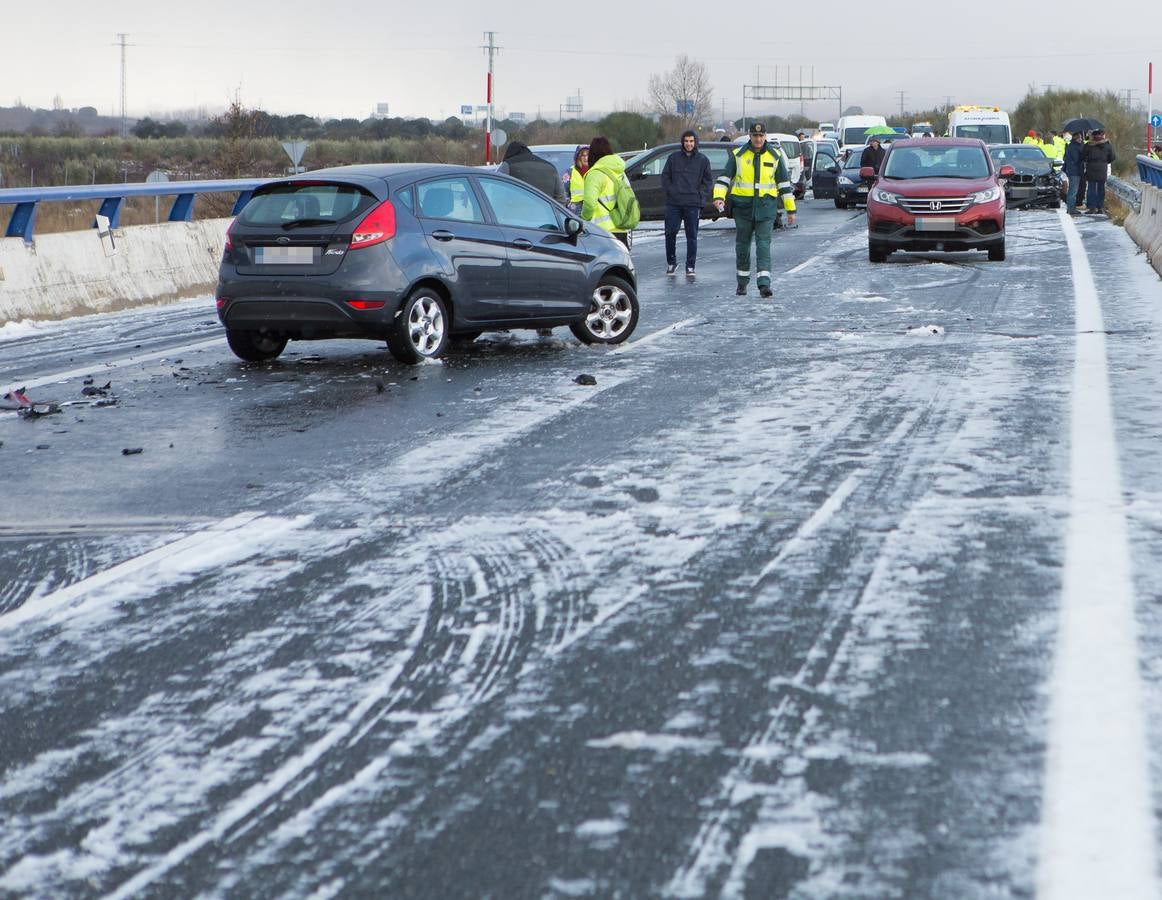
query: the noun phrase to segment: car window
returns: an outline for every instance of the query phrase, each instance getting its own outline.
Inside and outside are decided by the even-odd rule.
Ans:
[[[656,156],[656,157],[643,165],[641,169],[642,174],[647,175],[660,175],[670,154],[663,153]]]
[[[981,147],[963,146],[949,147],[913,147],[896,150],[889,154],[882,173],[884,177],[905,179],[916,178],[960,178],[973,179],[987,177],[990,173],[986,154]]]
[[[800,148],[800,144],[797,140],[781,139],[778,142],[785,154],[791,158],[798,157],[803,154]]]
[[[824,150],[820,150],[816,155],[814,162],[814,168],[817,170],[825,170],[838,164],[836,158]]]
[[[860,169],[860,161],[862,154],[862,148],[853,150],[844,164],[844,169]]]
[[[712,148],[703,150],[710,163],[712,170],[719,172],[725,170],[730,152],[727,148]]]
[[[552,204],[520,186],[492,179],[481,179],[482,188],[499,224],[514,227],[548,230],[557,230],[559,225],[556,211]]]
[[[418,184],[416,190],[419,212],[420,217],[472,222],[485,222],[484,217],[467,178],[463,177],[454,177],[435,180]]]
[[[287,225],[294,222],[312,221],[321,224],[343,221],[368,208],[376,202],[373,196],[352,185],[305,182],[283,182],[256,194],[247,204],[239,216],[239,222],[249,225]]]

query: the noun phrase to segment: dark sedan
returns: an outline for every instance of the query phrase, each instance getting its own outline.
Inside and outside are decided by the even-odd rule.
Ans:
[[[602,229],[589,226],[539,192],[507,176],[462,166],[393,164],[336,167],[272,182],[259,187],[229,229],[217,289],[218,313],[232,351],[244,361],[276,359],[290,340],[357,338],[385,340],[394,357],[409,364],[441,356],[453,338],[469,340],[488,330],[569,326],[584,343],[619,343],[631,335],[639,318],[634,267],[626,248]]]
[[[682,146],[677,143],[658,146],[642,152],[633,158],[626,166],[625,173],[638,199],[643,220],[662,220],[664,216],[665,196],[662,188],[661,174],[668,157]],[[725,170],[730,154],[737,147],[727,142],[715,143],[699,144],[699,150],[707,156],[710,163],[712,178],[717,179]],[[718,213],[709,201],[702,211],[702,218],[718,218]]]
[[[868,192],[870,187],[870,181],[860,178],[860,162],[864,148],[857,148],[851,151],[836,179],[836,190],[834,201],[836,208],[846,209],[854,205],[866,205]]]
[[[1066,192],[1067,183],[1062,174],[1062,163],[1047,156],[1039,146],[1024,144],[989,145],[989,153],[998,169],[1002,164],[1012,165],[1015,174],[1002,180],[1007,203],[1011,208],[1045,207],[1058,209]]]

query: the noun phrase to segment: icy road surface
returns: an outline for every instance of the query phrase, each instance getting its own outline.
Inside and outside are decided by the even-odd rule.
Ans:
[[[0,896],[834,898],[1156,897],[1162,709],[1161,285],[1122,231],[1105,220],[1068,221],[1053,211],[1010,213],[1008,262],[988,263],[983,254],[894,256],[883,266],[867,262],[863,217],[808,201],[797,230],[775,234],[776,301],[733,297],[733,230],[704,229],[696,284],[665,277],[660,233],[646,230],[635,245],[643,313],[634,341],[614,351],[584,348],[567,333],[491,335],[433,365],[400,367],[375,343],[294,344],[276,364],[243,366],[228,353],[209,299],[52,324],[0,327],[0,381],[65,408],[35,421],[0,412]],[[87,375],[118,401],[105,407],[81,393]]]

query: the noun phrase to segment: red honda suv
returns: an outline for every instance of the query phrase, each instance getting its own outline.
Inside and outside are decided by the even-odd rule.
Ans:
[[[1005,193],[998,179],[1013,175],[1012,166],[1003,166],[997,173],[984,143],[977,139],[923,138],[892,142],[881,165],[878,178],[870,167],[860,169],[861,178],[876,178],[867,198],[868,250],[871,262],[883,262],[893,250],[942,251],[987,250],[990,260],[999,261],[1005,259]]]

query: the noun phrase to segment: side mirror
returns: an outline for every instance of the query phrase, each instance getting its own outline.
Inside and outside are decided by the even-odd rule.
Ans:
[[[583,229],[583,222],[579,219],[574,218],[570,216],[565,219],[564,229],[567,236],[571,237],[575,237],[581,233]]]
[[[1003,178],[1008,178],[1013,176],[1016,174],[1013,165],[1006,164],[1001,166],[998,172],[998,177]]]
[[[859,173],[861,179],[874,179],[876,175],[874,168],[870,166],[861,166]]]

